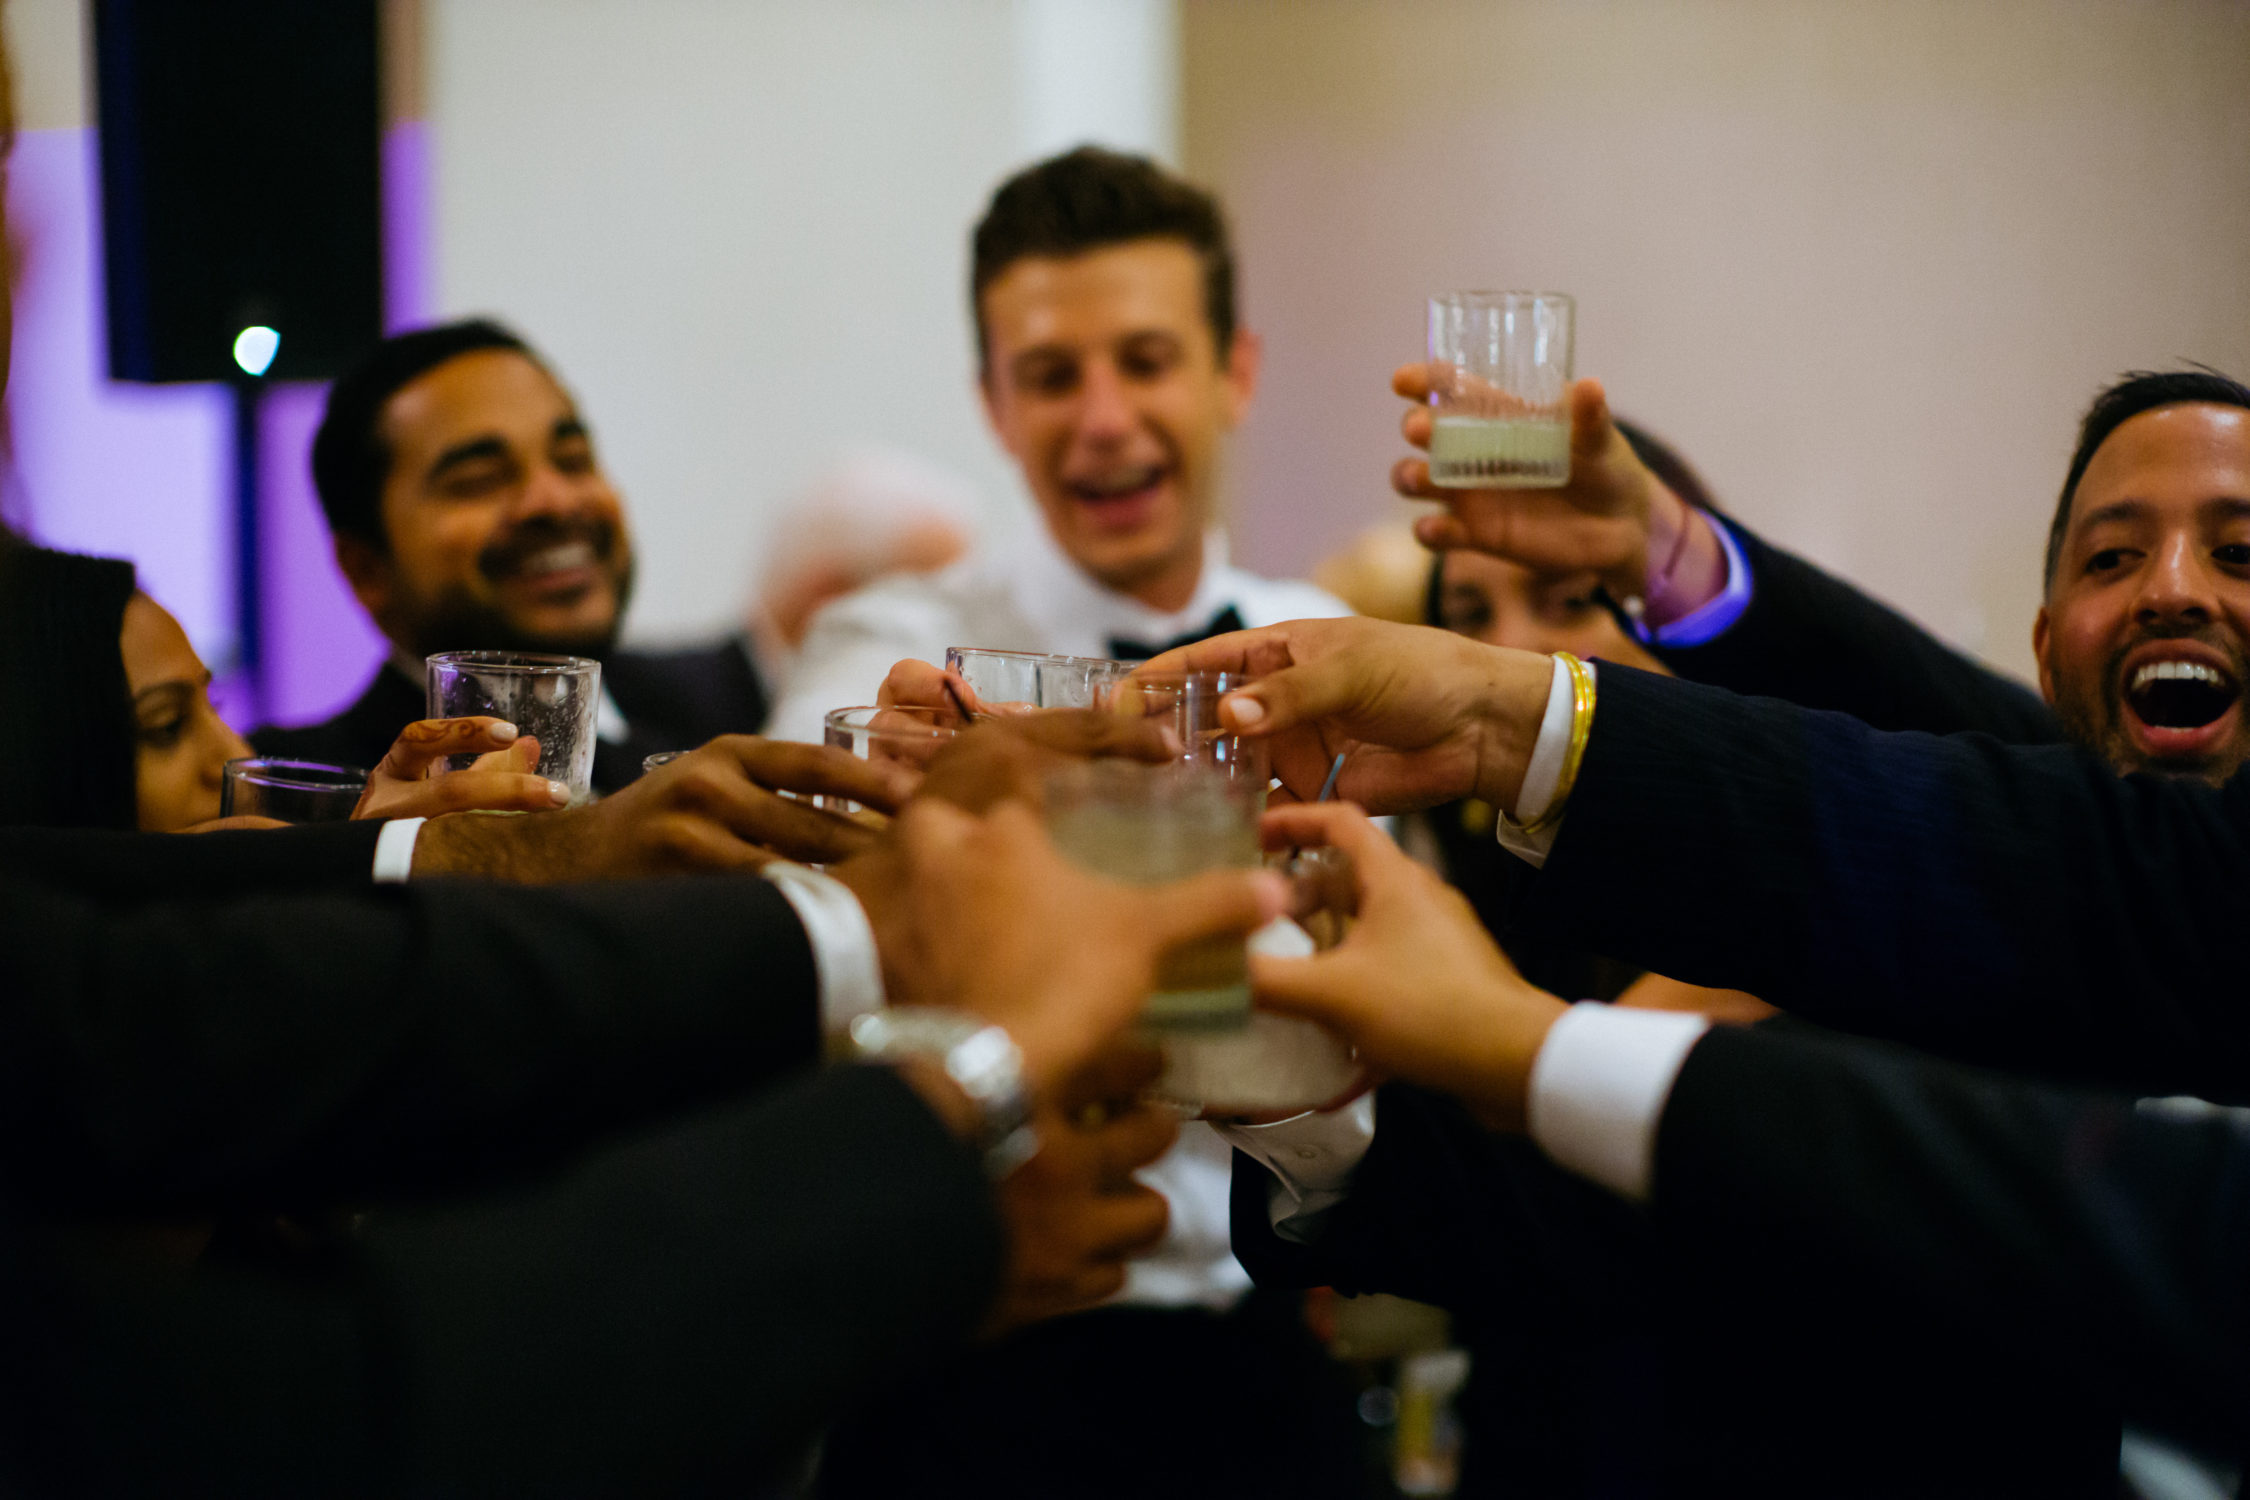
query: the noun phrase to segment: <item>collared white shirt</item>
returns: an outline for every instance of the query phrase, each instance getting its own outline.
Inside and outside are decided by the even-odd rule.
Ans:
[[[1351,613],[1343,601],[1307,583],[1263,578],[1230,565],[1221,533],[1207,535],[1204,567],[1192,599],[1180,611],[1162,612],[1100,585],[1068,559],[1043,525],[1031,523],[935,574],[893,576],[833,602],[814,618],[765,731],[769,737],[819,743],[827,712],[872,703],[892,665],[907,658],[939,663],[952,645],[1108,658],[1112,636],[1160,644],[1203,627],[1228,606],[1235,608],[1247,628]]]
[[[1221,534],[1208,534],[1203,571],[1192,599],[1179,611],[1163,613],[1097,583],[1068,559],[1043,525],[1032,522],[938,574],[895,576],[835,601],[815,616],[765,733],[774,738],[820,742],[825,714],[837,708],[871,704],[892,666],[903,658],[942,663],[947,647],[965,646],[1107,658],[1112,636],[1159,643],[1201,628],[1230,605],[1248,627],[1351,613],[1343,601],[1306,583],[1267,579],[1231,566]],[[1189,1121],[1174,1149],[1139,1177],[1165,1195],[1172,1213],[1167,1237],[1153,1253],[1131,1263],[1121,1301],[1157,1306],[1229,1306],[1248,1288],[1248,1277],[1232,1254],[1229,1227],[1230,1148],[1208,1125]]]

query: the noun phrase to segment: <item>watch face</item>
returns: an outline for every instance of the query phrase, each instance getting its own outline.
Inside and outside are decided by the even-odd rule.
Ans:
[[[861,1053],[872,1056],[918,1055],[943,1055],[983,1028],[976,1020],[950,1012],[923,1008],[905,1007],[874,1012],[855,1018],[850,1029],[853,1040]]]

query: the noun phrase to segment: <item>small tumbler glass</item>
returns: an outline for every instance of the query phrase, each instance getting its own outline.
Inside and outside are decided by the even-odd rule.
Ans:
[[[915,706],[855,706],[832,711],[824,717],[824,744],[845,749],[859,758],[902,764],[918,772],[926,770],[930,762],[958,734],[958,716],[950,710]],[[844,813],[860,813],[861,805],[848,799],[826,796],[816,799],[818,806]]]
[[[1428,461],[1432,483],[1451,488],[1556,488],[1568,482],[1570,467],[1569,389],[1573,370],[1574,301],[1559,293],[1466,291],[1433,297],[1428,304],[1428,355],[1433,422]]]
[[[431,717],[493,716],[511,722],[522,734],[536,737],[541,751],[535,773],[568,786],[572,806],[589,800],[600,694],[600,663],[591,659],[562,655],[462,650],[427,657],[427,708]],[[471,769],[477,754],[443,757],[436,769],[442,773]]]
[[[1154,673],[1140,672],[1114,685],[1107,691],[1103,706],[1115,714],[1152,718],[1163,729],[1182,763],[1212,771],[1244,787],[1255,799],[1260,813],[1269,779],[1265,742],[1240,736],[1224,726],[1218,712],[1223,697],[1248,685],[1252,678],[1243,674],[1222,672]]]
[[[349,820],[365,790],[369,772],[361,769],[279,758],[257,757],[231,760],[224,767],[220,816],[256,815],[292,824],[326,823]]]
[[[1258,825],[1263,796],[1208,767],[1108,759],[1070,766],[1047,779],[1044,811],[1050,836],[1064,856],[1099,874],[1131,884],[1163,884],[1215,868],[1257,868],[1260,862]],[[1252,1014],[1244,939],[1213,938],[1183,945],[1164,955],[1140,1022],[1145,1029],[1166,1032],[1233,1031],[1247,1025]]]
[[[1099,706],[1106,691],[1130,672],[1130,664],[1103,659],[956,646],[947,649],[945,666],[962,677],[981,706],[999,713],[1058,708],[1081,709]]]

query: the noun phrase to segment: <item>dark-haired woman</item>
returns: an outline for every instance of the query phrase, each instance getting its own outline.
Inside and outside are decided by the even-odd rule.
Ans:
[[[0,824],[183,832],[218,820],[226,762],[254,753],[209,701],[210,675],[175,618],[136,587],[132,564],[8,542],[0,545]],[[354,817],[422,816],[471,808],[535,811],[561,806],[568,796],[530,771],[538,744],[491,719],[430,721],[410,726],[373,771]],[[491,753],[474,771],[433,780],[428,775],[439,756],[470,752]]]

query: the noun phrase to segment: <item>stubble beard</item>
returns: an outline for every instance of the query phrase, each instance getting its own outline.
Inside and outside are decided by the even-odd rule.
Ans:
[[[2071,740],[2096,752],[2118,776],[2141,774],[2202,781],[2213,786],[2225,784],[2250,757],[2250,717],[2240,721],[2234,737],[2212,756],[2190,763],[2172,763],[2149,759],[2140,750],[2125,723],[2123,659],[2127,651],[2143,643],[2137,639],[2111,656],[2092,683],[2059,669],[2050,656],[2048,674],[2057,687],[2052,706]]]

